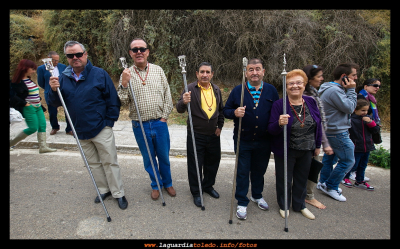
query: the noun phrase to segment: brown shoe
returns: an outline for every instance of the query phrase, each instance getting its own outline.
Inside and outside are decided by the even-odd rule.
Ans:
[[[68,135],[72,135],[73,136],[74,135],[72,130],[68,132],[65,133]]]
[[[176,192],[173,187],[173,186],[169,187],[164,189],[168,192],[167,193],[172,197],[175,197],[176,196]]]
[[[155,190],[153,189],[151,193],[151,197],[153,200],[157,200],[159,197],[159,190]]]
[[[52,129],[50,133],[50,135],[54,135],[58,132],[56,131],[59,131],[59,129]]]

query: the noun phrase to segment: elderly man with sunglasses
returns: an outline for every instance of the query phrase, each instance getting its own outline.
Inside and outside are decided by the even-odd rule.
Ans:
[[[161,67],[147,61],[150,52],[146,42],[140,38],[136,38],[132,40],[129,49],[129,53],[135,64],[124,70],[121,75],[119,83],[118,92],[122,105],[129,105],[130,112],[129,116],[132,120],[133,131],[144,161],[144,167],[150,176],[152,191],[150,195],[153,200],[157,200],[161,191],[158,187],[141,129],[137,113],[129,88],[128,83],[132,86],[137,102],[144,129],[157,176],[159,180],[160,188],[164,187],[168,194],[172,197],[176,197],[176,192],[172,185],[172,181],[169,158],[170,142],[168,127],[166,122],[173,107],[172,99],[168,82],[164,72]]]
[[[117,199],[120,209],[127,209],[128,203],[124,195],[124,190],[119,167],[113,131],[114,122],[118,120],[120,108],[120,103],[117,92],[111,79],[107,72],[100,68],[93,66],[87,58],[87,53],[84,46],[80,43],[75,41],[68,41],[64,46],[64,52],[67,57],[69,65],[58,77],[50,77],[50,86],[52,90],[47,93],[47,99],[49,104],[55,106],[60,106],[61,104],[57,91],[58,86],[59,87],[81,145],[90,167],[103,200],[110,195]],[[95,203],[100,203],[99,197],[95,197]]]

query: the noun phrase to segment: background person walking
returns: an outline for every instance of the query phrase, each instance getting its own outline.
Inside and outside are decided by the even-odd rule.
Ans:
[[[355,163],[351,171],[347,173],[344,179],[344,185],[347,187],[355,187],[371,191],[375,189],[367,183],[364,178],[366,168],[368,163],[370,151],[376,150],[374,144],[372,137],[372,133],[379,133],[379,127],[372,118],[373,117],[367,115],[369,109],[370,103],[365,99],[361,98],[357,100],[357,104],[356,108],[354,112],[351,116],[351,127],[349,130],[350,138],[353,142],[355,146],[354,153]],[[350,175],[352,171],[356,173],[355,181],[354,186],[349,179]]]
[[[37,70],[37,78],[39,86],[44,89],[44,95],[46,100],[49,116],[50,124],[52,128],[50,135],[55,135],[60,128],[57,117],[57,107],[48,104],[47,98],[47,94],[51,89],[49,83],[50,75],[50,71],[46,70],[45,65],[40,65]],[[59,63],[59,56],[57,52],[53,51],[48,53],[48,58],[52,58],[52,63],[54,67],[53,76],[57,77],[66,69],[66,65]],[[65,115],[66,124],[66,128],[65,130],[66,134],[73,135],[73,134],[69,123]]]
[[[322,127],[321,131],[322,135],[321,140],[323,151],[328,155],[333,154],[333,151],[329,144],[328,140],[325,133],[326,126],[326,122],[325,113],[323,109],[323,105],[318,93],[319,88],[324,79],[323,76],[323,67],[316,65],[306,65],[303,69],[307,76],[308,80],[308,84],[305,85],[304,95],[313,97],[317,104],[320,114]],[[322,164],[314,157],[312,160],[309,174],[307,182],[307,193],[306,197],[305,202],[314,206],[320,209],[324,209],[327,207],[316,199],[315,200],[314,190],[317,184],[320,171]]]
[[[339,190],[339,185],[345,175],[354,165],[354,145],[349,136],[348,130],[351,126],[350,116],[353,112],[356,106],[357,98],[355,90],[356,84],[358,65],[353,63],[345,63],[337,66],[333,72],[334,81],[322,84],[319,90],[320,97],[324,106],[327,123],[326,135],[331,146],[334,152],[332,155],[324,154],[323,159],[323,166],[320,173],[320,177],[317,188],[338,201],[346,201],[346,199]],[[333,166],[335,157],[339,158],[335,169]]]
[[[31,80],[31,76],[36,72],[37,66],[34,62],[23,58],[19,63],[12,79],[10,82],[10,106],[19,111],[24,117],[28,127],[16,135],[10,142],[10,147],[14,146],[20,141],[37,131],[37,137],[39,145],[39,153],[53,152],[57,149],[48,148],[46,142],[46,122],[44,114],[44,107],[40,104],[39,87]]]

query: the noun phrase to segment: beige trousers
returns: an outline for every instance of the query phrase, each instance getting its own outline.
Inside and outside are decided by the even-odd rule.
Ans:
[[[96,183],[100,193],[103,194],[111,191],[113,198],[119,198],[124,196],[123,184],[121,179],[120,168],[117,159],[117,155],[114,136],[112,128],[106,125],[98,135],[93,138],[85,140],[79,140],[86,157]]]
[[[314,190],[316,187],[317,183],[312,182],[314,181],[307,180],[307,192],[306,199],[309,200],[315,199],[314,198]]]

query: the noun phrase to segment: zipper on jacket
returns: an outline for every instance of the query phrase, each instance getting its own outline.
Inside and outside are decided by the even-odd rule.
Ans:
[[[364,124],[362,119],[361,118],[361,122],[363,130],[363,134],[364,148],[364,152],[367,152],[366,145],[365,137],[364,128]]]

